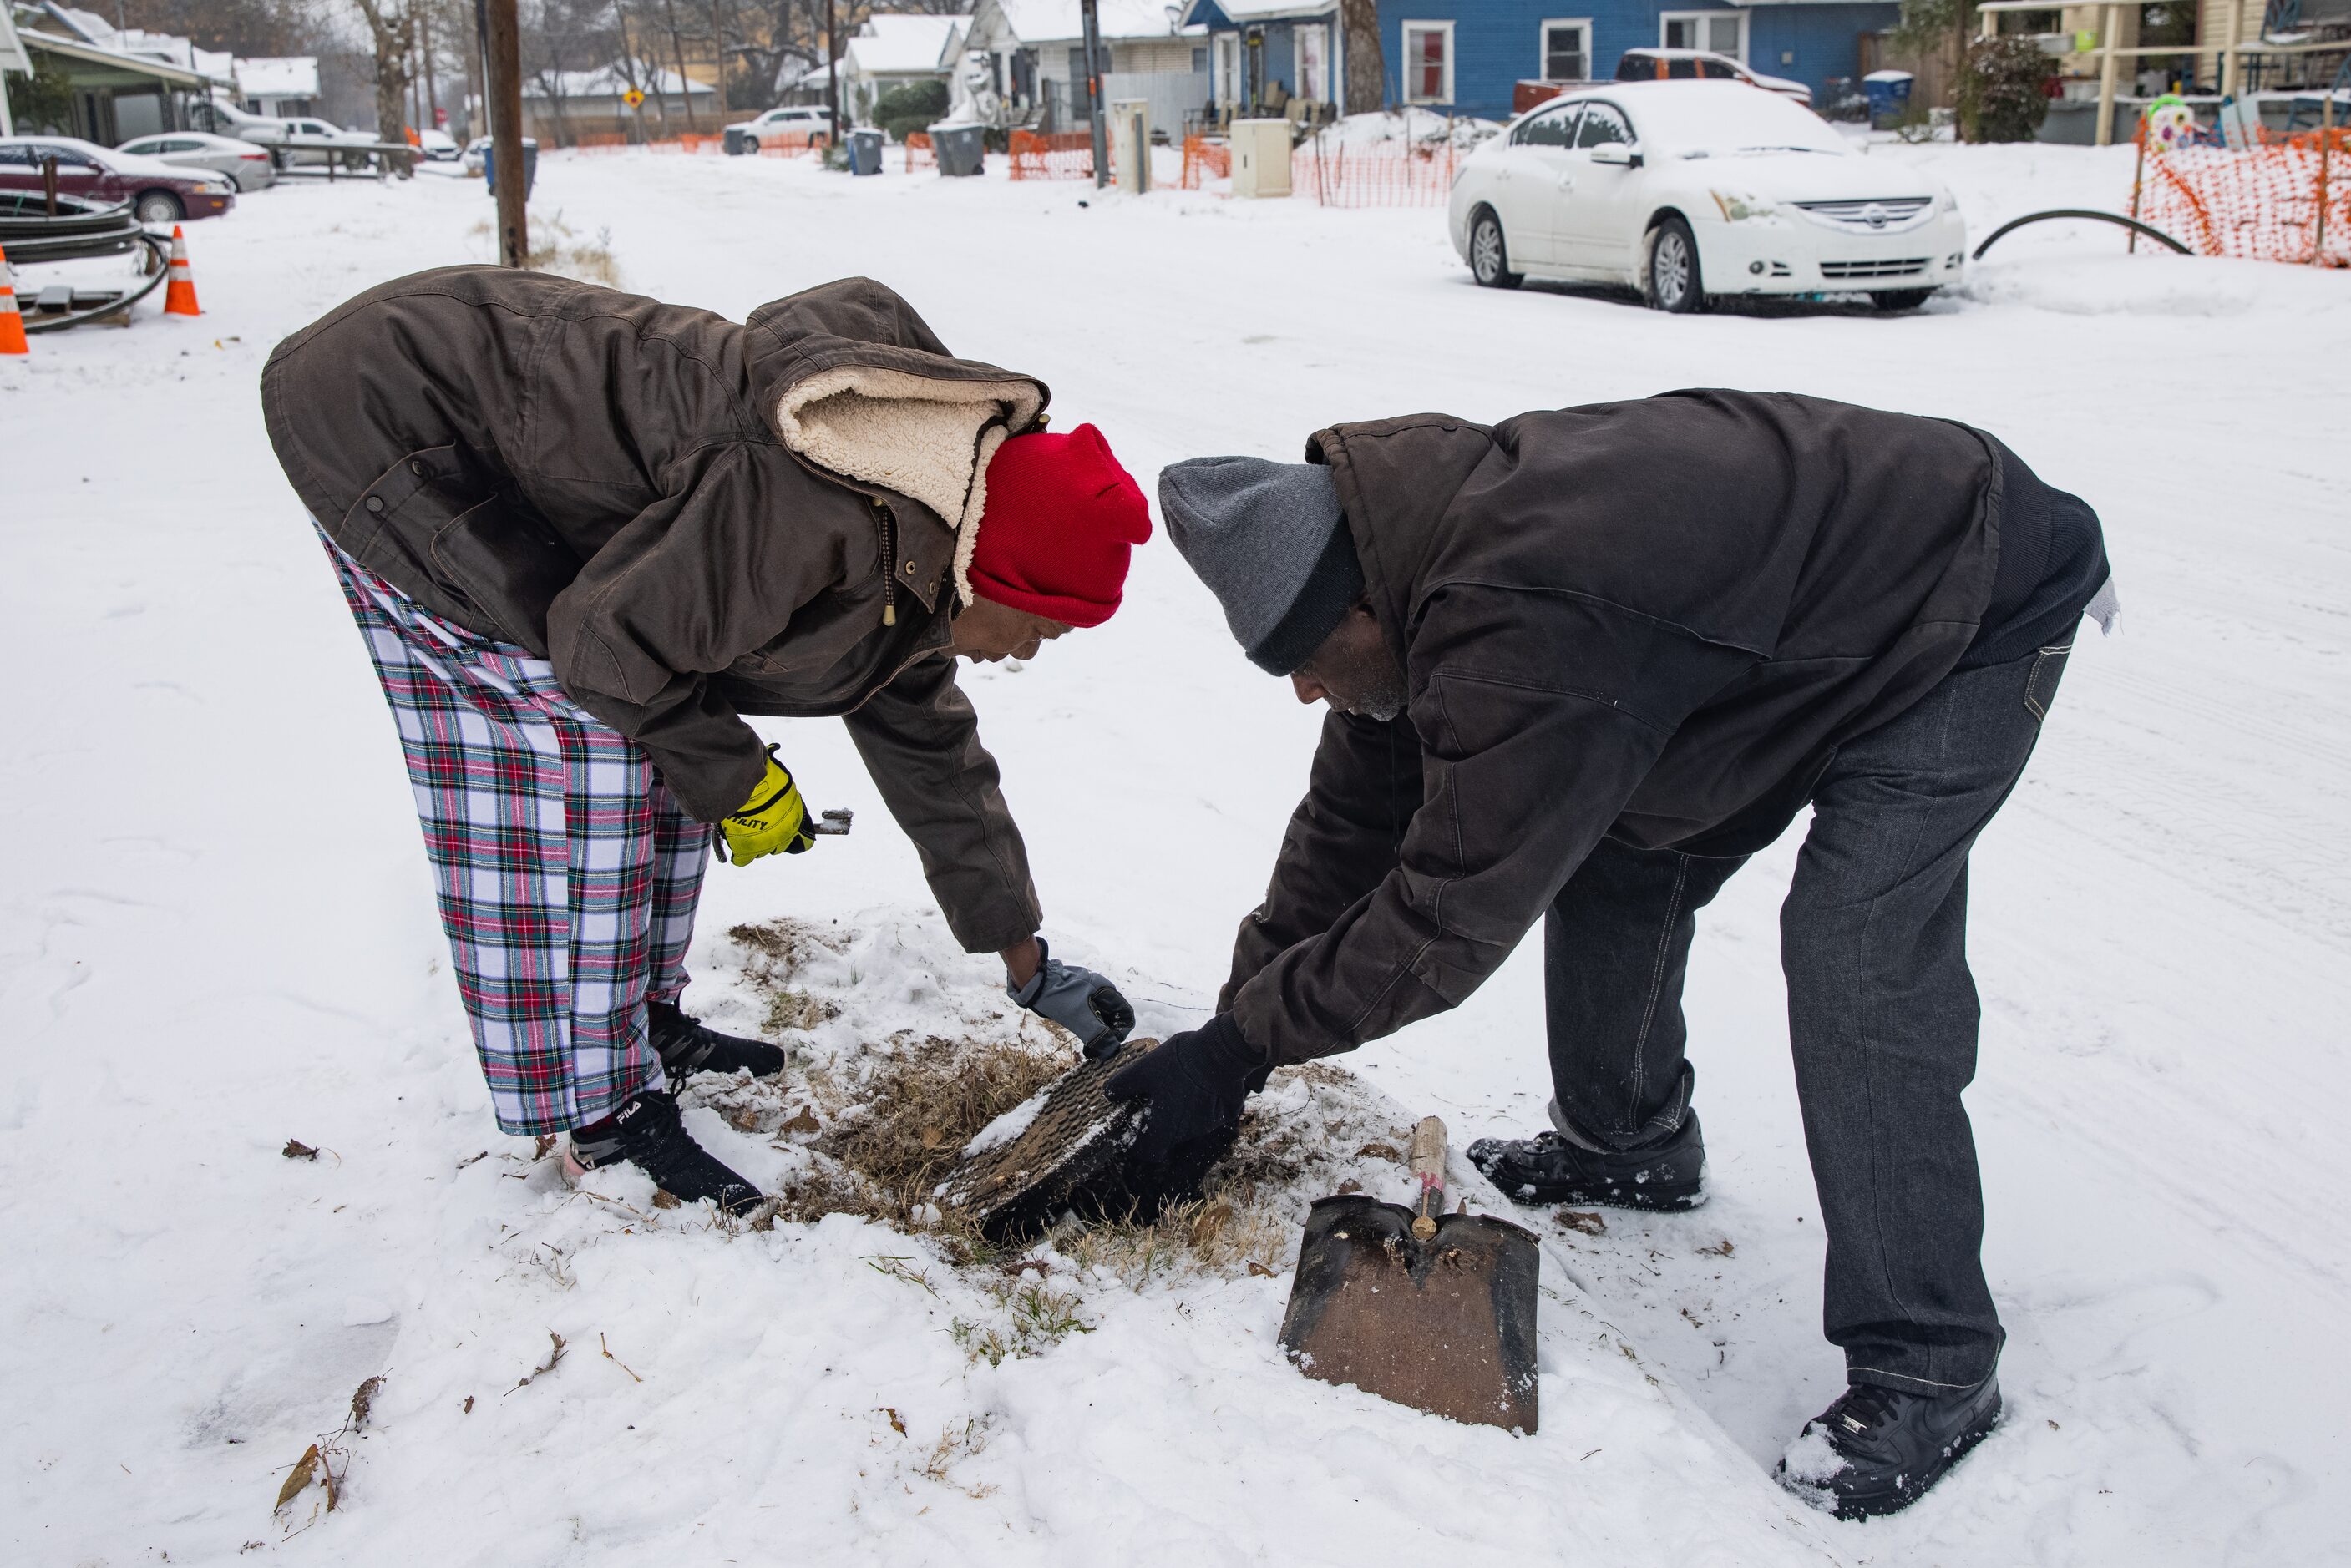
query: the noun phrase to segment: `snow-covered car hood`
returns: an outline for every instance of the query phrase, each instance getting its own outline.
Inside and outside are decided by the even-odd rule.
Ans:
[[[1781,201],[1855,201],[1892,198],[1934,198],[1945,195],[1944,186],[1930,175],[1888,160],[1876,160],[1863,156],[1787,151],[1743,153],[1667,154],[1662,161],[1680,179],[1710,186],[1717,185]]]

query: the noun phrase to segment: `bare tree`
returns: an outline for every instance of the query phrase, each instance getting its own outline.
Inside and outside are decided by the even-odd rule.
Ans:
[[[120,17],[122,26],[186,36],[202,48],[223,50],[247,57],[317,54],[326,33],[303,0],[118,0],[114,5],[97,7],[108,17]]]
[[[356,0],[372,35],[375,52],[375,97],[379,141],[399,148],[385,155],[394,173],[405,179],[413,171],[406,145],[404,103],[410,84],[411,55],[416,34],[416,16],[413,7],[393,13],[388,0]]]
[[[1375,112],[1382,109],[1386,99],[1384,66],[1379,27],[1376,0],[1341,0],[1345,57],[1344,113]]]
[[[693,80],[686,73],[684,57],[674,0],[663,0],[664,16],[671,43],[674,61],[680,82],[681,96],[684,99],[686,122],[689,131],[698,133],[698,123],[693,100]]]
[[[611,14],[608,0],[541,0],[521,32],[525,71],[538,79],[551,114],[558,145],[572,145],[577,140],[567,117],[567,77],[574,70],[615,63],[615,39],[608,25]]]

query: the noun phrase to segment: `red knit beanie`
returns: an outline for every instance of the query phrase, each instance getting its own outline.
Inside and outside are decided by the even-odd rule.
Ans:
[[[1041,432],[1015,437],[1001,443],[987,467],[985,502],[967,575],[978,596],[1081,628],[1099,626],[1119,608],[1132,547],[1148,541],[1152,529],[1147,502],[1133,477],[1119,464],[1098,429],[1087,423],[1066,434]]]

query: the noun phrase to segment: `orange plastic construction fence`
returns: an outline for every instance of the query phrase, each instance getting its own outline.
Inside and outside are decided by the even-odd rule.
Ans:
[[[937,165],[935,154],[931,137],[925,132],[911,132],[906,137],[904,146],[904,167],[906,172],[911,173],[922,169],[935,169]]]
[[[597,153],[618,153],[636,144],[653,153],[698,155],[716,154],[723,150],[723,138],[719,134],[680,133],[672,136],[650,139],[641,144],[635,143],[625,133],[595,133],[578,136],[574,144],[578,151]]]
[[[1010,179],[1017,180],[1092,179],[1093,173],[1091,131],[1040,133],[1015,130],[1009,136]]]
[[[1311,197],[1324,206],[1349,208],[1445,205],[1457,169],[1458,152],[1450,139],[1432,144],[1393,140],[1352,143],[1316,135],[1292,151],[1292,193]]]
[[[2351,266],[2351,129],[2313,131],[2287,137],[2264,136],[2260,145],[2241,149],[2200,145],[2168,149],[2147,140],[2142,124],[2139,169],[2133,195],[2134,215],[2205,254],[2329,266]]]
[[[1201,190],[1207,180],[1230,178],[1231,158],[1228,143],[1209,141],[1204,135],[1186,135],[1182,146],[1183,161],[1180,187],[1186,190]]]
[[[758,138],[758,149],[760,156],[778,157],[797,157],[806,155],[815,148],[824,144],[825,139],[822,133],[804,131],[775,132],[762,131]]]

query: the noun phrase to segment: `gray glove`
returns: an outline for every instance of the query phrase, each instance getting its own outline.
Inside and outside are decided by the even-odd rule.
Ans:
[[[1051,960],[1048,945],[1040,938],[1040,963],[1027,985],[1007,989],[1012,1001],[1068,1030],[1077,1037],[1087,1058],[1099,1060],[1114,1054],[1134,1027],[1135,1015],[1130,1003],[1107,978],[1089,970]]]

